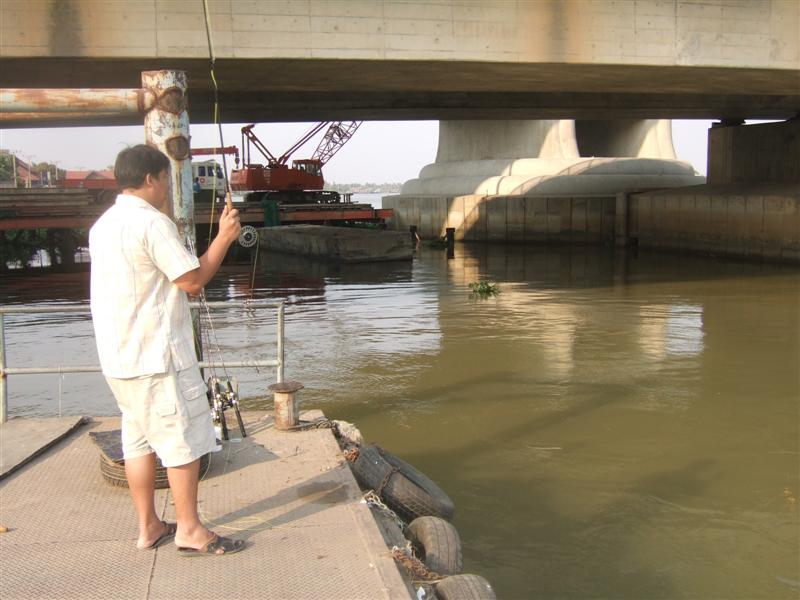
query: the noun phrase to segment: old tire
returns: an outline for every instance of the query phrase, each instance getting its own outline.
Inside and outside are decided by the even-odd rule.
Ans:
[[[103,477],[106,481],[112,485],[120,487],[128,487],[128,484],[125,473],[124,459],[113,460],[109,458],[102,451],[100,454],[100,470]],[[160,460],[157,458],[156,469],[155,489],[164,489],[169,487],[166,468],[162,466]],[[210,455],[206,454],[201,457],[200,462],[200,480],[204,477],[209,469],[210,465]]]
[[[419,517],[426,516],[435,516],[448,520],[452,518],[454,511],[454,504],[447,494],[425,475],[404,461],[375,445],[360,447],[358,458],[351,465],[355,476],[362,488],[375,490],[385,503],[403,520],[408,523]]]
[[[385,543],[390,550],[395,546],[403,549],[406,545],[407,541],[402,530],[396,521],[395,518],[385,511],[378,509],[372,512]]]
[[[448,577],[436,583],[434,589],[438,600],[497,600],[494,590],[486,579],[480,576],[471,574],[462,574]]]
[[[463,568],[463,563],[460,536],[454,526],[443,519],[436,517],[426,516],[418,518],[411,522],[406,531],[407,535],[418,558],[423,561],[428,569],[444,576],[460,574]]]

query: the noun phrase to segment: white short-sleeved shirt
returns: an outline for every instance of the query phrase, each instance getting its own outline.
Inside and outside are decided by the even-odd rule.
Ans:
[[[91,260],[91,309],[100,361],[104,376],[123,379],[167,372],[170,362],[178,372],[197,364],[187,294],[171,282],[185,273],[199,267],[199,260],[182,245],[175,225],[168,217],[144,200],[135,196],[119,194],[115,204],[104,213],[90,230],[89,241]]]

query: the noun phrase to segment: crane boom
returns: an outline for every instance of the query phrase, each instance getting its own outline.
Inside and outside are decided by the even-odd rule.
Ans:
[[[358,121],[339,121],[335,122],[331,122],[329,127],[312,156],[312,159],[319,160],[320,166],[324,166],[352,136],[359,127],[362,122]]]
[[[323,128],[328,122],[320,122],[309,130],[305,135],[292,146],[282,154],[278,161],[279,164],[286,164],[290,156],[307,142]]]
[[[242,139],[243,165],[246,167],[252,164],[251,159],[250,144],[252,143],[267,160],[269,166],[281,164],[255,134],[252,130],[255,124],[251,124],[241,128]]]
[[[239,149],[235,146],[223,146],[225,147],[203,148],[191,148],[190,152],[191,156],[206,155],[215,155],[219,154],[222,155],[231,154],[235,155],[235,163],[238,169],[239,159]]]

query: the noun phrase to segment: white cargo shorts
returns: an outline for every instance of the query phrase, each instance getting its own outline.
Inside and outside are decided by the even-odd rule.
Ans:
[[[205,385],[197,366],[177,372],[172,365],[167,373],[124,379],[105,377],[122,413],[122,445],[124,459],[132,459],[155,452],[165,467],[175,467],[190,463],[207,453],[218,450]]]

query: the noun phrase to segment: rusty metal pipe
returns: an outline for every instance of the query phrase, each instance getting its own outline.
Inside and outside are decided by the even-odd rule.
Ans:
[[[156,101],[152,91],[142,89],[94,89],[90,88],[72,89],[45,89],[5,88],[0,90],[0,113],[82,113],[143,114],[150,110]]]
[[[118,113],[108,112],[26,112],[0,112],[0,123],[17,122],[57,122],[69,119],[80,120],[96,120],[100,117],[112,117],[123,116]]]

